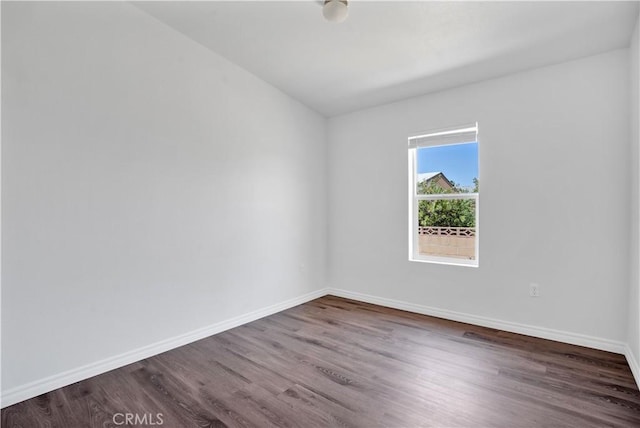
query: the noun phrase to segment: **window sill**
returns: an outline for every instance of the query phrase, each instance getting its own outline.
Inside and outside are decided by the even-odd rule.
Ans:
[[[410,262],[428,263],[435,264],[447,265],[467,267],[478,268],[479,264],[478,260],[469,260],[448,258],[434,257],[420,257],[410,256],[409,259]]]

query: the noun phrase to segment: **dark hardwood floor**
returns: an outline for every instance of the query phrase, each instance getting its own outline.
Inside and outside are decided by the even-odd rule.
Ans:
[[[624,356],[380,307],[335,297],[328,296],[174,350],[2,409],[2,427],[58,427],[67,428],[137,426],[189,427],[318,427],[537,427],[640,427],[640,395]],[[126,414],[137,415],[139,424],[125,424]]]

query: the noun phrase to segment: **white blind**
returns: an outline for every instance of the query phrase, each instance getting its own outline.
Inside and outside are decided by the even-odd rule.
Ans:
[[[409,138],[409,148],[413,148],[433,146],[449,144],[455,144],[473,142],[477,141],[478,128],[476,123],[464,125],[436,130],[420,135],[414,136]]]

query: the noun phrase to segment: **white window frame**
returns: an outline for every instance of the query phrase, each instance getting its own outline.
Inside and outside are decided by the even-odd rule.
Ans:
[[[479,213],[479,193],[459,193],[418,195],[417,190],[417,152],[419,148],[459,144],[476,142],[480,148],[478,137],[478,128],[477,123],[467,125],[445,128],[414,136],[408,138],[409,148],[408,164],[409,176],[409,261],[478,267],[479,263],[480,220]],[[419,254],[418,249],[419,232],[418,234],[419,202],[423,200],[446,200],[448,199],[470,199],[475,201],[475,259],[471,260],[451,257],[432,256]]]

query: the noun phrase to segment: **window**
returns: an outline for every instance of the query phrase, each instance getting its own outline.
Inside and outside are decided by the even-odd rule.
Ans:
[[[477,123],[465,126],[438,130],[409,138],[409,218],[409,259],[413,261],[422,261],[474,266],[478,266],[479,254],[479,188]]]

